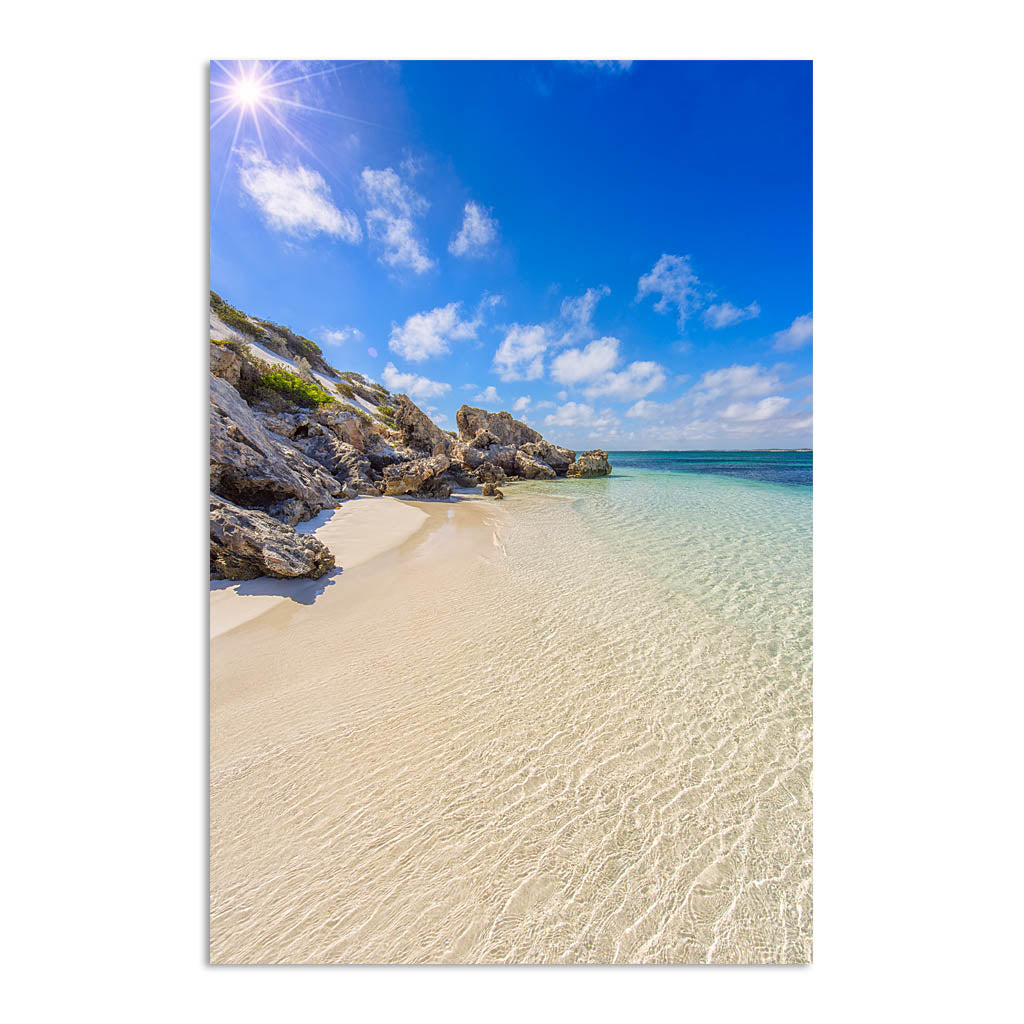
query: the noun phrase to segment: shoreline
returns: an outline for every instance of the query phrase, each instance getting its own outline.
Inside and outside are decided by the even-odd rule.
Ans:
[[[327,546],[335,557],[337,566],[320,578],[279,579],[265,576],[249,580],[210,580],[209,585],[209,633],[211,641],[284,605],[310,605],[345,574],[401,547],[412,539],[438,515],[436,509],[441,508],[455,513],[456,508],[490,503],[471,493],[457,493],[449,500],[413,500],[396,497],[359,497],[345,501],[336,509],[326,511],[296,527],[296,532],[314,536]]]

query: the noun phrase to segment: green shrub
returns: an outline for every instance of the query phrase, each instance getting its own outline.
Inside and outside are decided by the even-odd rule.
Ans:
[[[332,403],[334,399],[318,384],[305,382],[296,374],[281,367],[275,367],[261,376],[260,381],[261,385],[289,399],[298,405],[308,408],[315,408]]]
[[[347,399],[355,399],[355,391],[351,386],[343,382],[339,382],[335,384],[336,390]]]
[[[350,383],[364,386],[368,385],[366,379],[359,373],[352,371],[344,371],[339,374],[339,376]]]
[[[250,322],[248,318],[234,307],[224,304],[216,310],[217,314],[222,322],[236,330],[255,338],[263,337],[263,331],[254,324]]]
[[[393,420],[395,415],[395,409],[389,405],[379,404],[377,407],[378,418],[385,418]]]
[[[306,338],[300,337],[299,340],[302,345],[318,355],[322,355],[322,349],[314,342]]]
[[[223,299],[215,292],[211,288],[210,293],[210,302],[212,307],[216,309],[224,304]]]

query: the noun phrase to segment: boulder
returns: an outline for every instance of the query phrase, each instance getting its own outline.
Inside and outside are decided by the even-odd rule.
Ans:
[[[342,485],[323,466],[306,457],[282,437],[264,429],[235,388],[222,378],[211,374],[210,447],[210,489],[228,501],[246,508],[268,508],[293,499],[301,503],[303,510],[302,518],[307,519],[323,509],[335,506]],[[289,506],[291,519],[295,506]]]
[[[451,493],[451,484],[446,480],[441,478],[450,465],[450,461],[443,453],[426,458],[423,458],[389,466],[384,471],[385,495],[401,495],[406,494],[416,497],[449,497]]]
[[[501,440],[488,430],[483,429],[478,431],[474,437],[469,443],[470,447],[477,449],[486,449],[494,445],[501,445]]]
[[[507,479],[507,475],[499,465],[491,462],[482,461],[475,470],[476,475],[479,481],[495,484],[505,483]]]
[[[503,500],[504,496],[503,492],[499,489],[495,487],[493,494],[495,500]]]
[[[506,411],[491,413],[484,410],[463,405],[457,412],[456,417],[460,440],[472,441],[480,430],[486,430],[496,437],[501,444],[518,446],[531,442],[544,440],[540,434],[520,421],[516,420]]]
[[[486,482],[482,484],[481,491],[481,496],[494,496],[496,488],[492,482]]]
[[[568,468],[576,458],[576,452],[553,444],[545,440],[537,442],[530,442],[521,447],[521,451],[543,462],[552,468],[557,476],[565,476]]]
[[[394,420],[401,434],[402,443],[417,450],[428,452],[434,455],[449,453],[453,438],[435,424],[405,395],[399,394],[396,399]]]
[[[556,475],[555,471],[546,463],[526,453],[522,448],[515,453],[515,468],[516,474],[526,479],[553,479]]]
[[[317,579],[335,567],[335,558],[328,548],[313,536],[301,534],[261,511],[241,508],[211,493],[209,502],[210,516],[210,572],[213,579],[245,580],[265,576],[280,578],[307,577]]]
[[[581,453],[568,468],[567,477],[579,478],[603,476],[611,474],[611,466],[608,460],[607,452],[598,449]]]
[[[242,358],[231,347],[211,341],[210,346],[210,371],[217,376],[224,379],[234,387],[238,387],[241,376],[242,366]]]

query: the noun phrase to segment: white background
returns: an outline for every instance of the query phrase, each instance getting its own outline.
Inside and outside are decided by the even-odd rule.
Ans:
[[[575,3],[248,3],[18,5],[5,14],[3,208],[5,490],[3,548],[5,620],[3,952],[9,1020],[296,1021],[327,1019],[840,1021],[1006,1019],[1021,1008],[1009,982],[1022,946],[1019,766],[1021,569],[1021,35],[1009,4],[883,3]],[[449,57],[814,58],[816,94],[816,574],[815,964],[809,968],[208,968],[206,964],[206,703],[205,579],[206,62],[211,57]]]

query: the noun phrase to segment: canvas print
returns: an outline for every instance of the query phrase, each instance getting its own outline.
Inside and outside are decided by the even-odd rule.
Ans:
[[[209,63],[210,961],[215,964],[805,964],[812,958],[812,68],[808,61],[294,61],[220,59]]]

